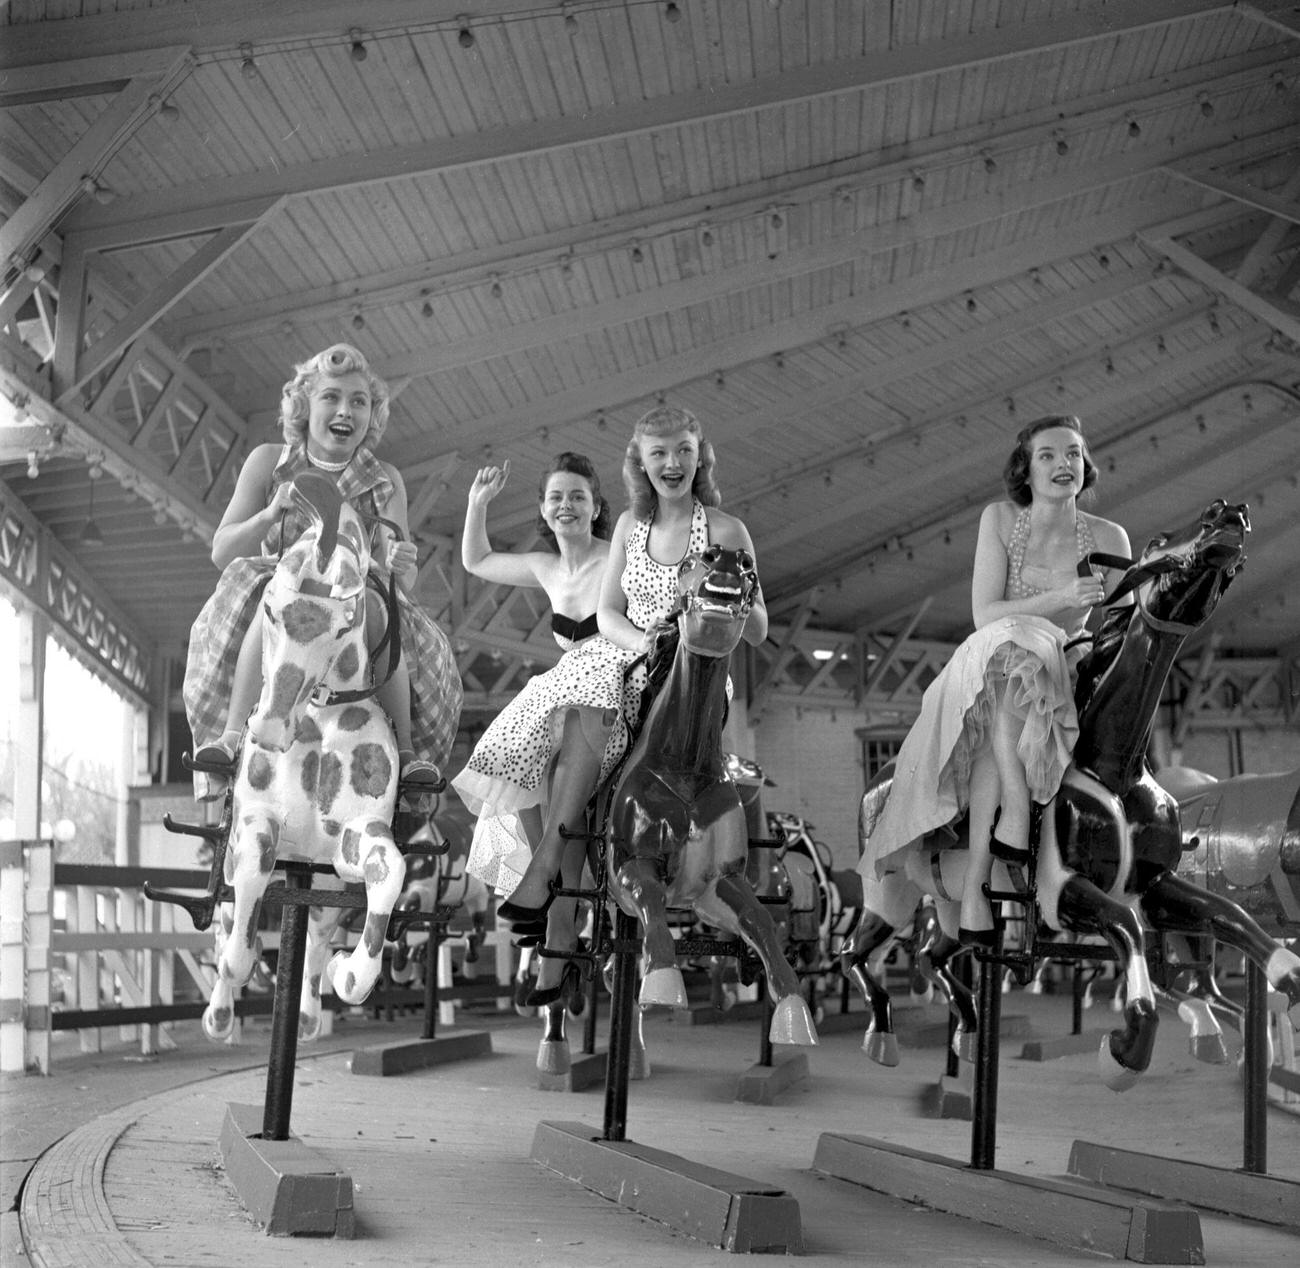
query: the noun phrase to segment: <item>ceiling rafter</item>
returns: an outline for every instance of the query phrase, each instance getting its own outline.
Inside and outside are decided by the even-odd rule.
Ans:
[[[1180,270],[1296,343],[1300,345],[1300,319],[1286,311],[1277,304],[1247,288],[1171,238],[1140,232],[1136,235],[1139,242],[1155,254],[1167,258]]]
[[[993,147],[999,151],[1040,144],[1046,130],[1060,126],[1061,112],[1055,108],[1042,108],[1006,119],[994,130],[985,122],[941,134],[908,147],[905,155],[876,154],[826,164],[822,176],[814,169],[674,202],[650,211],[630,212],[603,220],[601,225],[563,230],[458,256],[455,260],[424,262],[330,286],[290,294],[272,303],[233,308],[176,322],[170,334],[180,347],[218,334],[228,339],[257,335],[289,321],[321,320],[356,308],[412,301],[467,285],[488,283],[506,267],[511,275],[553,265],[556,255],[579,246],[586,252],[609,250],[649,233],[667,234],[695,227],[704,215],[712,221],[760,213],[774,200],[804,202],[837,195],[847,184],[885,184],[913,172],[919,163],[929,167],[968,162]],[[1161,91],[1152,93],[1147,85],[1128,87],[1078,100],[1067,115],[1073,129],[1100,129],[1126,117],[1136,105],[1153,112],[1178,104],[1194,87],[1216,92],[1236,91],[1267,79],[1282,63],[1274,50],[1258,50],[1215,66],[1217,73],[1207,78],[1203,71],[1181,72],[1161,81]],[[415,176],[404,153],[392,154],[393,178]],[[117,242],[144,230],[120,228],[112,238],[101,228],[96,240]],[[611,130],[606,140],[624,135]]]
[[[472,420],[472,438],[478,447],[569,423],[600,408],[611,410],[697,379],[712,379],[716,366],[754,362],[805,343],[821,341],[836,322],[861,325],[904,310],[914,310],[1019,273],[1071,257],[1098,244],[1128,237],[1149,225],[1160,224],[1187,210],[1189,194],[1180,188],[1135,205],[1130,204],[1063,227],[1053,227],[989,250],[971,252],[963,261],[942,272],[928,272],[794,317],[698,346],[681,353],[498,413],[484,426],[484,420]],[[440,456],[425,442],[416,442],[389,456],[407,474],[420,474]]]
[[[7,269],[15,263],[25,265],[32,251],[83,195],[95,193],[97,179],[115,154],[162,105],[162,94],[189,69],[189,57],[186,49],[168,48],[158,50],[154,68],[131,79],[7,221],[0,228],[0,265]]]
[[[990,480],[961,499],[954,499],[939,514],[906,524],[892,525],[887,532],[860,543],[851,550],[802,573],[798,581],[770,595],[772,604],[784,604],[814,585],[824,585],[833,578],[846,576],[866,568],[877,552],[902,548],[907,538],[948,525],[956,526],[974,517],[986,503],[996,498],[1002,489],[999,481]],[[1095,459],[1150,429],[1164,419],[1182,413],[1207,399],[1200,393],[1125,426],[1124,431],[1099,439],[1092,447]],[[1157,376],[1147,376],[1145,386],[1154,386],[1157,379],[1167,386],[1179,383],[1193,370],[1204,370],[1208,363],[1205,349],[1170,359]],[[1248,335],[1217,350],[1224,360],[1240,358],[1242,350],[1260,341]],[[1105,417],[1108,401],[1101,394],[1080,405],[1080,415]],[[968,574],[968,568],[950,571],[944,582],[932,582],[929,589],[936,591]],[[1129,389],[1122,384],[1111,391],[1115,405],[1121,405]],[[922,474],[926,483],[943,477],[945,471],[932,469]],[[923,596],[919,594],[899,605],[906,609]],[[954,478],[960,473],[956,464],[949,469]]]

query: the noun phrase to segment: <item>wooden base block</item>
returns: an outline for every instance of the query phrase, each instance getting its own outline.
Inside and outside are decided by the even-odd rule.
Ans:
[[[1140,1199],[1064,1180],[1020,1176],[995,1170],[978,1171],[944,1157],[862,1137],[825,1133],[820,1136],[812,1169],[870,1189],[1071,1248],[1143,1263],[1203,1264],[1205,1260],[1199,1217],[1193,1209],[1152,1199]]]
[[[944,1047],[948,1044],[948,1022],[946,1013],[939,1015],[932,1020],[924,1020],[901,1017],[895,1009],[894,1022],[899,1046],[909,1048]],[[1026,1014],[1002,1014],[999,1033],[1002,1040],[1027,1038],[1032,1033],[1032,1026]]]
[[[660,1150],[625,1141],[613,1142],[594,1137],[590,1126],[569,1122],[540,1122],[537,1129],[531,1155],[534,1160],[618,1204],[711,1245],[733,1252],[798,1254],[802,1251],[801,1219],[797,1200],[789,1193],[743,1177],[692,1162]]]
[[[690,1025],[709,1025],[736,1022],[745,1022],[759,1020],[764,1016],[764,1003],[760,1000],[752,1002],[739,1002],[726,1009],[720,1009],[708,1002],[688,1004],[686,1008],[673,1010],[673,1021]]]
[[[1068,1163],[1069,1173],[1114,1188],[1176,1199],[1189,1205],[1300,1230],[1300,1182],[1267,1175],[1260,1175],[1177,1159],[1171,1159],[1074,1140]]]
[[[580,1054],[572,1059],[569,1069],[562,1073],[538,1072],[537,1088],[543,1091],[579,1092],[604,1083],[606,1077],[608,1058],[606,1053],[598,1052],[590,1054]]]
[[[754,1064],[739,1079],[735,1100],[746,1103],[772,1105],[782,1093],[807,1081],[810,1075],[808,1059],[806,1053],[801,1052],[775,1058],[772,1065]]]
[[[356,1050],[351,1059],[351,1072],[355,1075],[384,1077],[480,1056],[492,1054],[491,1036],[488,1032],[466,1031],[445,1034],[431,1039],[418,1039],[400,1043],[376,1045]]]
[[[228,1105],[220,1136],[220,1146],[226,1173],[246,1209],[262,1224],[267,1234],[277,1236],[307,1235],[352,1238],[354,1231],[353,1188],[351,1176],[339,1172],[293,1135],[286,1141],[262,1140],[263,1107],[232,1103]]]
[[[973,1113],[973,1099],[972,1082],[967,1065],[967,1074],[955,1076],[943,1075],[935,1084],[927,1085],[921,1092],[921,1109],[925,1117],[971,1121]]]
[[[1084,1054],[1095,1054],[1099,1048],[1106,1031],[1086,1031],[1079,1034],[1073,1034],[1045,1039],[1034,1039],[1025,1043],[1020,1056],[1022,1060],[1039,1061],[1053,1060],[1061,1057]]]

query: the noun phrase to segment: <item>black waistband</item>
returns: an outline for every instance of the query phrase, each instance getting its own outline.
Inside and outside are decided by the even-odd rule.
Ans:
[[[554,633],[572,642],[578,642],[598,632],[597,614],[593,613],[580,621],[558,614],[552,614],[551,627]]]

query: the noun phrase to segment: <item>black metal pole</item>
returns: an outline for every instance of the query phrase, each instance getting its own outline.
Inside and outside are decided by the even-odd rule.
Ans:
[[[428,929],[428,935],[425,946],[426,954],[426,965],[424,987],[424,1022],[422,1038],[431,1041],[436,1035],[437,1014],[439,1003],[438,972],[443,926],[438,922],[431,919]]]
[[[998,957],[1002,946],[1001,921],[995,921],[996,941],[994,951],[987,957],[981,956],[979,990],[977,1047],[973,1102],[971,1168],[979,1170],[991,1170],[995,1166],[1002,967]]]
[[[281,1141],[288,1140],[291,1113],[299,1018],[299,1006],[304,968],[307,924],[310,910],[304,905],[286,904],[282,907],[280,944],[278,952],[262,1135],[263,1139]],[[306,865],[285,865],[285,883],[288,888],[311,889],[311,871]]]
[[[1243,1171],[1253,1174],[1265,1174],[1267,1170],[1267,1094],[1268,1072],[1267,999],[1268,986],[1263,971],[1252,961],[1246,960],[1245,1014],[1242,1024],[1244,1047],[1244,1102]]]
[[[628,1086],[636,970],[638,921],[619,909],[615,918],[614,961],[609,1050],[608,1055],[603,1140],[620,1142],[626,1140]]]
[[[762,1014],[758,1064],[765,1067],[773,1067],[773,1047],[770,1035],[775,1008],[771,998],[765,973],[760,973],[756,979],[760,995],[764,1005]]]
[[[1084,993],[1083,966],[1082,961],[1076,960],[1073,966],[1072,981],[1072,1035],[1080,1035],[1083,1031],[1083,1003]]]

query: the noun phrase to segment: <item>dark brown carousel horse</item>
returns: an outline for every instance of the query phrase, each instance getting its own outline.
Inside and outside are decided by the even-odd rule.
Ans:
[[[1114,951],[1126,992],[1122,1026],[1104,1037],[1099,1055],[1103,1080],[1117,1091],[1131,1086],[1149,1063],[1157,1022],[1155,998],[1143,950],[1147,928],[1204,934],[1235,947],[1261,967],[1270,985],[1300,1007],[1300,957],[1277,943],[1242,907],[1175,874],[1183,851],[1177,802],[1154,778],[1146,759],[1155,713],[1172,663],[1187,636],[1207,621],[1245,557],[1245,539],[1250,527],[1247,507],[1216,501],[1185,529],[1154,538],[1111,599],[1132,589],[1137,599],[1133,606],[1112,608],[1080,670],[1076,691],[1080,735],[1058,795],[1042,812],[1035,874],[1041,919],[1049,930],[1101,935]],[[866,958],[910,913],[920,892],[934,893],[946,928],[953,934],[966,863],[964,823],[935,833],[907,852],[898,871],[864,881],[866,911],[844,952],[845,971],[869,975]],[[870,834],[889,788],[883,772],[864,794],[859,824],[863,841]],[[888,1011],[875,1007],[872,1026],[889,1030]],[[1010,889],[1000,864],[995,867],[993,889]],[[883,983],[876,983],[869,1004],[883,992]]]
[[[684,1007],[687,1001],[667,913],[670,908],[689,908],[704,923],[741,937],[761,960],[775,1008],[770,1033],[773,1043],[816,1044],[816,1033],[795,972],[785,958],[778,929],[745,877],[749,835],[744,808],[727,768],[721,742],[730,652],[739,644],[758,581],[749,553],[710,546],[698,557],[688,557],[681,566],[677,648],[664,681],[650,705],[638,737],[615,784],[607,824],[609,893],[625,913],[640,921],[645,939],[639,1004]]]

